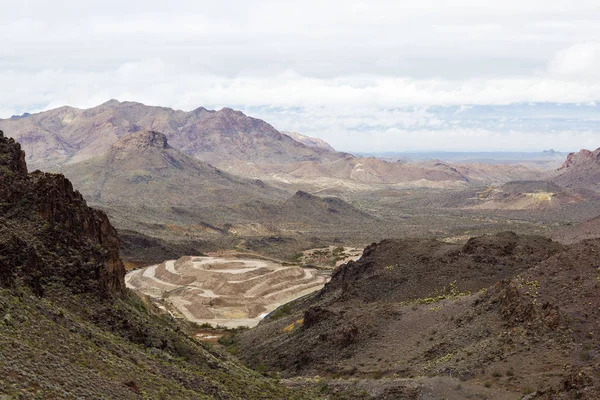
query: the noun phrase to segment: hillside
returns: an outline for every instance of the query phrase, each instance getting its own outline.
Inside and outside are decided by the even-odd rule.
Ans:
[[[588,191],[564,188],[552,182],[546,181],[512,181],[495,188],[488,188],[477,193],[477,195],[471,203],[473,208],[480,209],[521,210],[560,210],[565,208],[565,206],[570,205],[598,200],[598,196]]]
[[[315,375],[363,380],[365,386],[386,388],[387,393],[402,393],[404,398],[420,398],[426,394],[432,398],[470,398],[478,396],[512,399],[531,394],[530,398],[576,398],[595,399],[599,393],[597,346],[593,331],[599,312],[600,298],[597,294],[597,253],[600,249],[600,241],[585,242],[567,248],[540,237],[520,237],[510,232],[470,239],[464,246],[429,240],[388,240],[368,247],[360,260],[341,266],[321,292],[290,304],[274,313],[256,328],[237,337],[235,347],[248,362],[291,375]]]
[[[318,197],[306,194],[299,203],[297,196],[260,181],[235,176],[186,155],[172,147],[162,133],[151,131],[140,131],[125,136],[112,145],[105,155],[74,164],[64,166],[61,170],[86,197],[91,203],[107,212],[119,230],[126,234],[127,254],[140,258],[131,252],[146,253],[147,246],[157,249],[151,259],[143,258],[148,262],[162,262],[160,257],[169,258],[225,247],[233,247],[242,242],[265,247],[258,242],[244,241],[249,238],[292,237],[304,241],[303,233],[328,237],[342,234],[373,221],[373,217],[338,199]],[[160,244],[147,242],[141,235],[148,236],[182,244],[178,250],[170,250],[171,245],[160,251]]]
[[[302,398],[278,384],[241,366],[229,357],[203,346],[188,337],[176,322],[125,289],[123,264],[119,257],[119,240],[114,229],[103,212],[89,208],[83,198],[63,176],[35,172],[28,175],[24,154],[17,143],[0,133],[0,281],[0,393],[11,398],[77,399],[81,398],[162,399],[217,398],[221,399],[260,398]]]
[[[151,131],[141,131],[125,136],[110,147],[105,155],[80,163],[65,166],[61,170],[90,201],[99,204],[125,204],[136,207],[145,206],[159,208],[179,207],[186,208],[204,208],[206,205],[224,207],[252,200],[266,201],[283,200],[287,194],[256,180],[243,179],[224,172],[204,162],[192,158],[173,148],[162,133]]]
[[[583,149],[576,153],[572,153],[568,155],[566,160],[553,178],[553,182],[565,187],[572,188],[582,188],[596,191],[600,191],[600,148],[593,151]]]
[[[557,230],[551,234],[552,239],[565,244],[570,244],[589,239],[600,238],[600,216],[596,217],[578,224]]]
[[[294,215],[296,221],[306,224],[314,223],[313,221],[317,220],[324,224],[334,225],[339,224],[355,224],[358,220],[362,223],[373,223],[377,219],[342,200],[335,197],[321,197],[312,195],[302,191],[298,191],[290,198],[285,201],[281,207],[280,211],[281,219],[285,219],[285,216]]]

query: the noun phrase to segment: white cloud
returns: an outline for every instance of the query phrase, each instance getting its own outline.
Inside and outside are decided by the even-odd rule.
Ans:
[[[553,0],[455,1],[450,5],[444,0],[386,1],[231,1],[225,6],[212,1],[133,1],[111,0],[78,2],[67,0],[57,3],[38,0],[17,3],[0,0],[11,16],[0,32],[0,84],[4,91],[0,101],[0,117],[65,105],[88,107],[116,98],[189,110],[202,105],[207,107],[236,106],[251,111],[282,129],[294,129],[325,138],[339,147],[366,146],[419,146],[418,138],[430,138],[422,143],[439,146],[497,145],[510,136],[499,123],[470,123],[462,117],[474,106],[548,102],[585,104],[600,100],[600,11],[595,0]],[[541,145],[540,137],[566,144],[566,139],[538,129],[536,141],[523,136],[523,147]],[[430,106],[458,106],[456,119],[427,111]],[[594,135],[578,133],[571,143],[584,143]],[[582,132],[579,126],[559,126],[561,132]]]
[[[558,52],[550,61],[548,67],[549,72],[554,75],[566,77],[572,79],[583,79],[596,78],[600,77],[600,42],[591,43],[589,42],[576,44]]]

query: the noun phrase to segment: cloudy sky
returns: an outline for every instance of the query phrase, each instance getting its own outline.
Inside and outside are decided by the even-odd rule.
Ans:
[[[0,0],[4,16],[0,37],[0,118],[67,105],[84,108],[94,106],[113,98],[183,109],[232,107],[268,121],[280,130],[292,130],[323,138],[340,150],[357,151],[491,150],[573,150],[600,147],[600,79],[600,8],[597,0],[468,0],[340,1],[336,0],[274,1],[191,1],[63,0],[59,2]]]

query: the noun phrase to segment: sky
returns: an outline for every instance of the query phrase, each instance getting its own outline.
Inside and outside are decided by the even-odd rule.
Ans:
[[[565,151],[600,147],[600,8],[597,0],[480,0],[312,1],[191,1],[63,0],[59,2],[0,0],[3,22],[0,37],[0,118],[67,105],[82,108],[92,107],[113,98],[181,109],[233,107],[270,123],[280,130],[291,130],[325,139],[338,150],[359,152],[398,151],[535,151],[552,148]]]

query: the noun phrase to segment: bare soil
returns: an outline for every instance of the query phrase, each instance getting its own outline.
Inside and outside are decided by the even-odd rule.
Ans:
[[[322,288],[329,278],[316,270],[290,265],[285,266],[270,260],[226,257],[184,257],[177,260],[171,260],[155,265],[129,272],[126,276],[126,286],[152,298],[162,308],[174,315],[183,317],[199,324],[207,323],[216,326],[234,327],[245,326],[254,326],[267,314],[283,304]]]

